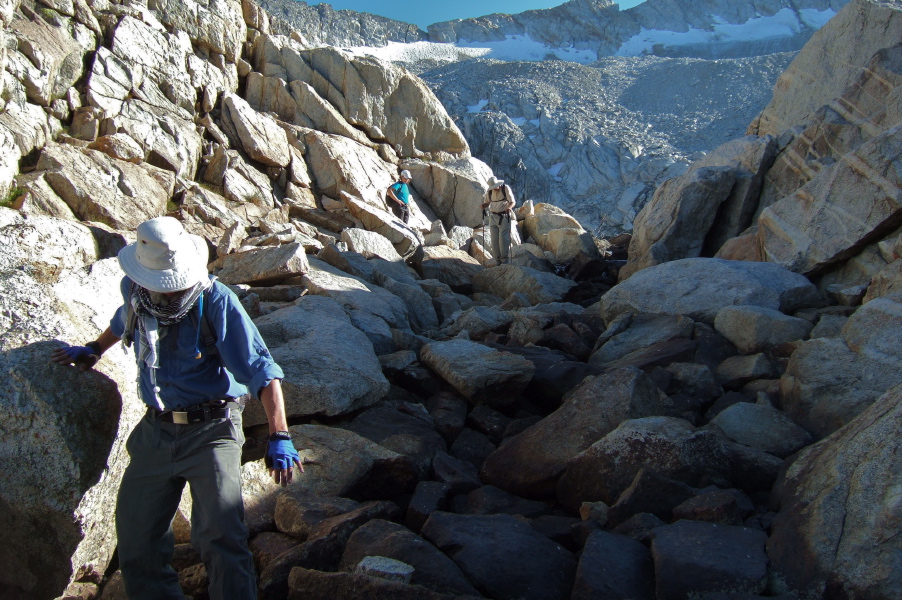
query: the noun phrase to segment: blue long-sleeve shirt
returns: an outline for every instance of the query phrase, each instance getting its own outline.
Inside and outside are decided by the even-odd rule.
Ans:
[[[193,316],[187,316],[176,325],[160,328],[159,366],[156,375],[160,398],[167,409],[180,409],[210,400],[236,398],[250,392],[256,399],[260,390],[274,379],[282,379],[285,374],[271,356],[258,330],[246,313],[236,295],[217,280],[205,297],[204,311],[216,335],[218,355],[209,356],[202,340],[200,346],[201,358],[197,358],[198,350],[197,339],[200,322],[197,305],[191,309]],[[110,323],[111,332],[121,338],[124,333],[128,310],[131,280],[125,276],[119,286],[125,303],[116,312]],[[139,360],[139,388],[142,399],[149,406],[156,406],[149,368]],[[140,343],[140,331],[136,327],[134,344],[137,349]]]

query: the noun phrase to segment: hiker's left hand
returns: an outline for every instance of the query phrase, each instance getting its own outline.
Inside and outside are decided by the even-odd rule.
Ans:
[[[300,457],[291,440],[271,440],[268,444],[265,462],[275,483],[285,486],[291,482],[293,474],[292,467],[296,465],[302,474],[304,471]]]
[[[51,360],[59,364],[64,365],[73,364],[77,366],[80,371],[86,371],[94,367],[100,359],[100,355],[96,354],[94,349],[86,346],[70,346],[56,349],[51,353]]]

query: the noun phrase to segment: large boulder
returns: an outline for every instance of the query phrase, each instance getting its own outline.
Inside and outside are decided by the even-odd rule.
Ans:
[[[478,292],[485,292],[505,299],[515,292],[520,292],[524,294],[532,305],[547,303],[560,302],[569,291],[578,284],[574,281],[563,278],[553,274],[539,271],[531,268],[512,265],[500,265],[495,268],[484,270],[476,274],[473,279],[474,290]]]
[[[384,211],[388,209],[385,200],[385,191],[395,180],[395,169],[383,160],[375,150],[347,138],[309,130],[304,137],[306,148],[305,157],[311,174],[321,192],[331,198],[344,198],[343,193],[362,200],[366,203]]]
[[[570,460],[612,431],[624,420],[660,415],[666,410],[667,398],[646,375],[636,369],[621,369],[587,379],[568,394],[562,406],[550,415],[511,439],[487,457],[482,470],[483,479],[488,483],[520,496],[553,496],[557,479],[565,470]]]
[[[51,351],[65,344],[79,345],[98,336],[122,301],[118,286],[123,275],[115,259],[101,253],[101,246],[86,226],[56,219],[33,217],[24,220],[17,212],[0,208],[0,310],[0,355],[5,393],[0,396],[0,455],[8,465],[0,491],[0,518],[7,540],[0,555],[7,567],[0,576],[0,587],[21,588],[28,598],[59,598],[70,582],[84,578],[95,580],[104,575],[116,546],[113,516],[117,489],[128,460],[124,446],[128,434],[145,412],[134,383],[137,373],[133,353],[111,348],[95,369],[84,373],[49,362]]]
[[[774,309],[788,314],[804,307],[821,304],[821,299],[816,287],[804,277],[775,264],[700,258],[691,258],[666,263],[645,269],[611,289],[601,300],[602,315],[607,323],[623,312],[640,312],[685,315],[712,325],[717,314],[723,307],[731,305],[750,305]]]
[[[351,216],[360,221],[367,230],[381,235],[394,245],[395,250],[404,255],[409,254],[423,243],[423,237],[421,233],[397,217],[389,210],[359,199],[345,192],[341,192],[340,197]]]
[[[465,252],[442,245],[443,246],[422,246],[412,255],[411,263],[423,279],[435,279],[449,286],[456,291],[462,292],[472,291],[474,278],[484,270],[478,261]]]
[[[733,441],[755,448],[782,458],[787,457],[811,443],[812,439],[810,435],[783,413],[771,406],[740,402],[723,410],[711,421]]]
[[[491,168],[483,162],[475,158],[465,158],[457,160],[438,163],[430,163],[419,161],[409,161],[402,164],[404,168],[410,170],[413,176],[412,185],[416,190],[429,204],[449,231],[455,224],[475,228],[484,224],[481,208],[487,191],[486,182],[492,174]]]
[[[57,195],[70,207],[75,215],[82,220],[100,222],[120,230],[132,230],[145,220],[164,215],[172,192],[171,188],[167,190],[153,174],[155,167],[141,166],[111,158],[99,151],[83,149],[67,145],[49,145],[43,151],[37,165],[38,170],[45,170],[44,178]]]
[[[557,495],[560,502],[569,507],[579,507],[582,502],[602,501],[612,506],[643,466],[662,475],[695,486],[715,481],[722,481],[729,471],[728,460],[715,433],[696,429],[687,421],[672,417],[647,417],[625,421],[613,431],[571,460],[558,483]]]
[[[590,534],[582,550],[574,584],[571,600],[588,600],[617,599],[650,600],[654,599],[654,569],[651,554],[643,544],[626,536],[618,535],[597,529]]]
[[[641,313],[637,314],[623,313],[605,334],[608,338],[588,359],[589,364],[602,367],[663,343],[681,339],[691,339],[695,329],[695,323],[692,319],[679,315],[664,315]]]
[[[515,354],[499,351],[469,340],[453,340],[445,342],[436,342],[425,345],[421,352],[420,360],[474,404],[485,403],[492,407],[505,408],[517,400],[530,381],[535,369],[531,362]]]
[[[423,526],[422,535],[450,556],[477,588],[500,600],[569,600],[577,563],[572,554],[522,521],[510,515],[460,515],[444,512],[434,512]]]
[[[388,393],[389,385],[382,373],[380,364],[366,335],[353,326],[350,319],[340,305],[332,299],[316,296],[304,296],[293,306],[281,309],[257,319],[256,323],[274,358],[285,372],[286,377],[283,383],[287,415],[291,417],[343,414],[374,404]],[[259,402],[249,404],[245,412],[245,426],[266,422],[266,416]]]
[[[12,37],[13,47],[18,49],[9,55],[8,71],[22,83],[29,101],[47,108],[55,100],[65,97],[67,91],[82,76],[84,48],[64,28],[54,27],[40,17],[34,20],[18,18],[10,22],[8,30]]]
[[[878,50],[897,44],[902,37],[902,12],[896,3],[876,0],[853,0],[815,34],[778,80],[774,88],[774,97],[751,128],[759,135],[778,135],[786,130],[809,121],[818,109],[843,93],[858,77],[861,69]]]
[[[411,581],[412,584],[419,585],[440,593],[478,596],[478,592],[452,560],[434,546],[401,525],[383,520],[374,520],[356,530],[349,539],[339,569],[351,571],[367,556],[380,556],[398,560],[415,568]]]
[[[793,342],[805,339],[814,327],[810,322],[800,318],[788,316],[776,310],[755,306],[726,306],[718,312],[714,322],[715,329],[728,340],[743,354],[750,354],[763,351],[787,342]]]
[[[780,381],[782,403],[789,416],[818,438],[828,435],[848,423],[890,388],[902,382],[902,352],[892,340],[901,323],[902,296],[895,294],[869,302],[853,314],[842,330],[840,338],[823,338],[810,340],[794,352]]]
[[[737,170],[729,167],[706,167],[692,170],[684,175],[668,180],[658,187],[651,201],[642,210],[635,220],[633,235],[630,242],[628,263],[620,270],[618,277],[622,281],[639,271],[651,266],[674,260],[700,256],[706,236],[717,214],[718,208],[730,193],[737,178]]]
[[[902,157],[902,125],[897,125],[868,141],[819,174],[794,194],[778,201],[764,210],[758,220],[758,242],[765,260],[782,265],[793,271],[810,275],[821,273],[856,254],[869,243],[897,228],[902,220],[902,176],[894,167]]]
[[[792,588],[810,597],[821,597],[826,593],[839,597],[887,600],[897,597],[902,585],[902,573],[894,561],[902,549],[899,533],[902,523],[898,508],[898,491],[902,485],[902,472],[899,423],[902,418],[902,387],[896,385],[849,425],[818,444],[807,449],[789,466],[780,484],[775,488],[781,509],[774,521],[767,547],[774,571]]]
[[[309,264],[303,245],[297,242],[281,246],[257,248],[243,252],[227,255],[222,262],[222,267],[218,274],[219,278],[226,284],[259,284],[276,283],[291,277],[303,275],[310,270]]]
[[[279,167],[286,167],[291,161],[292,156],[290,152],[286,133],[271,117],[256,112],[244,99],[234,94],[228,94],[223,97],[222,104],[222,123],[227,132],[232,132],[238,139],[250,158],[268,166]]]

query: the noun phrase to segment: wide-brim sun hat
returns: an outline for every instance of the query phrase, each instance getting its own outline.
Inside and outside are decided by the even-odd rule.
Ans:
[[[123,248],[118,254],[119,264],[128,277],[137,284],[151,291],[165,293],[183,291],[208,278],[207,264],[208,252],[206,243],[201,237],[189,234],[178,220],[172,217],[158,217],[144,222],[137,227],[137,241]]]
[[[498,179],[494,176],[491,176],[487,182],[489,189],[494,189],[503,185],[504,185],[504,180]]]
[[[400,173],[400,178],[413,179],[409,170],[402,170]]]

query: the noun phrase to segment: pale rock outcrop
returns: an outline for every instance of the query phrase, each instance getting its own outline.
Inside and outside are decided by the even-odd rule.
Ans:
[[[100,137],[89,145],[88,148],[100,151],[115,159],[122,160],[127,162],[138,163],[143,162],[144,158],[144,150],[135,140],[126,134],[121,133],[117,133]]]
[[[719,207],[731,192],[737,177],[737,170],[729,167],[706,167],[693,170],[686,174],[666,181],[656,190],[652,199],[637,216],[629,249],[629,261],[619,272],[618,278],[622,282],[640,270],[669,261],[700,256],[706,235],[715,219]]]
[[[98,151],[81,149],[68,145],[53,145],[45,147],[37,164],[38,170],[45,171],[44,177],[51,187],[66,203],[81,220],[105,223],[119,230],[132,230],[144,220],[164,215],[172,191],[164,188],[149,172],[153,167],[116,160]]]
[[[793,342],[806,339],[814,326],[806,320],[786,315],[776,310],[755,306],[739,306],[726,306],[718,312],[714,322],[715,329],[735,346],[743,354],[751,354],[763,351],[787,342]]]
[[[591,234],[585,231],[576,219],[558,207],[545,203],[538,203],[533,206],[526,216],[523,223],[525,232],[528,237],[532,237],[541,249],[552,253],[556,261],[562,264],[572,262],[576,257],[581,256],[588,258],[599,258],[600,254]]]
[[[227,284],[261,284],[274,283],[295,276],[303,275],[309,271],[309,265],[303,245],[297,242],[293,242],[283,246],[259,248],[240,253],[230,254],[223,259],[222,268],[218,273],[220,280]]]
[[[284,383],[286,410],[289,418],[316,415],[332,416],[346,413],[374,404],[388,393],[389,388],[371,344],[364,334],[353,326],[350,319],[340,305],[332,299],[316,296],[305,296],[291,306],[260,317],[255,322],[274,358],[286,373]],[[245,413],[245,426],[266,423],[266,417],[260,402],[249,403]]]
[[[54,100],[65,97],[67,90],[82,76],[84,48],[63,29],[51,25],[42,19],[31,20],[18,18],[11,22],[8,30],[14,40],[18,49],[9,54],[7,68],[8,72],[21,82],[30,101],[43,106],[50,106]]]
[[[597,377],[589,377],[569,394],[559,409],[513,438],[487,457],[482,469],[482,476],[487,483],[519,496],[553,496],[556,480],[565,470],[569,461],[613,430],[624,420],[659,415],[665,411],[668,399],[651,380],[637,369],[618,369]]]
[[[843,328],[840,338],[821,338],[807,342],[794,352],[780,381],[780,385],[783,407],[789,416],[818,438],[826,436],[848,423],[890,388],[902,382],[902,352],[893,340],[902,323],[902,296],[896,294],[871,301],[853,314]]]
[[[902,418],[902,387],[895,386],[846,427],[801,454],[788,468],[775,490],[781,509],[774,520],[768,550],[773,570],[792,588],[810,597],[819,597],[827,588],[844,597],[865,597],[877,600],[888,600],[897,596],[902,582],[902,572],[894,566],[893,558],[902,550],[898,533],[902,524],[897,508],[897,491],[902,483],[899,423]]]
[[[244,99],[234,94],[228,94],[223,97],[222,104],[223,109],[222,124],[227,134],[231,132],[238,137],[242,146],[251,159],[268,166],[277,167],[287,167],[292,159],[285,131],[268,115],[257,113]]]
[[[346,193],[382,210],[386,209],[384,197],[385,191],[395,180],[394,168],[381,159],[376,151],[344,137],[326,134],[311,130],[305,135],[306,151],[305,157],[311,174],[321,192],[331,198],[338,198]]]
[[[18,158],[15,154],[27,155],[34,150],[42,148],[53,140],[61,128],[60,122],[48,115],[39,105],[9,101],[0,117],[0,130],[6,139],[5,144],[11,155],[4,160],[17,167]]]
[[[413,177],[412,185],[421,196],[427,200],[448,230],[457,224],[474,228],[482,225],[483,220],[481,207],[487,190],[486,182],[493,173],[488,165],[476,158],[463,158],[463,159],[433,163],[418,161],[402,162],[402,168],[410,170]]]
[[[843,93],[859,75],[861,67],[879,50],[897,44],[902,37],[902,12],[896,3],[883,0],[853,0],[821,29],[817,31],[779,79],[774,88],[774,97],[751,129],[759,135],[777,135],[794,126],[809,121],[818,109]]]
[[[369,231],[364,229],[352,228],[347,228],[341,234],[341,240],[347,244],[349,250],[360,254],[367,258],[381,258],[388,261],[395,262],[399,262],[403,260],[389,240],[375,231]]]
[[[823,304],[817,288],[803,276],[771,263],[760,263],[701,258],[691,258],[661,264],[643,270],[611,289],[601,300],[602,317],[609,323],[619,314],[626,312],[643,312],[686,316],[712,324],[717,314],[723,307],[731,305],[754,305],[790,313],[800,308]]]
[[[454,340],[450,341],[430,343],[423,347],[420,358],[424,365],[428,366],[469,400],[475,404],[487,404],[493,407],[502,408],[515,402],[529,383],[535,370],[532,363],[519,355],[499,351],[468,340]]]
[[[133,381],[137,375],[133,356],[117,347],[110,350],[94,370],[85,373],[49,362],[49,352],[65,343],[78,344],[96,338],[120,303],[119,284],[122,274],[115,259],[102,260],[97,241],[86,226],[56,219],[33,217],[25,219],[15,211],[0,208],[0,304],[2,308],[0,353],[6,393],[0,398],[2,458],[9,465],[0,497],[0,520],[9,543],[0,554],[9,567],[0,577],[3,584],[18,586],[32,597],[59,597],[70,582],[83,577],[98,578],[104,573],[114,552],[113,510],[117,488],[127,461],[124,445],[128,433],[144,412]],[[47,448],[53,448],[53,460],[46,460]]]
[[[289,85],[296,81],[307,82],[314,92],[338,110],[348,123],[363,130],[371,140],[388,143],[402,157],[444,160],[469,156],[469,148],[461,132],[431,91],[421,80],[402,68],[370,57],[352,56],[337,48],[329,47],[301,50],[289,44],[282,45],[261,35],[255,46],[256,69],[265,75],[277,75],[284,78]],[[380,90],[380,94],[371,94],[369,90]]]
[[[764,258],[796,272],[815,275],[854,255],[868,244],[896,230],[902,223],[902,177],[894,167],[902,157],[902,123],[878,135],[819,174],[796,193],[766,208],[758,219],[758,241]]]
[[[187,32],[192,42],[213,52],[224,55],[228,61],[234,63],[241,57],[242,47],[247,37],[247,27],[244,20],[242,6],[240,0],[149,0],[148,5],[159,17],[160,21],[173,28]]]
[[[376,346],[380,341],[370,336],[373,318],[379,322],[378,330],[387,332],[390,340],[392,335],[387,331],[389,327],[406,331],[410,330],[409,315],[408,308],[402,300],[381,287],[345,273],[318,259],[309,258],[310,270],[304,275],[304,284],[312,294],[329,297],[337,301],[350,316],[353,323],[367,334]]]
[[[515,292],[523,292],[533,305],[561,301],[570,289],[576,286],[576,282],[548,273],[543,272],[527,267],[522,267],[511,265],[502,265],[481,271],[473,277],[473,287],[478,292],[486,292],[505,299]]]
[[[398,253],[407,256],[425,241],[423,235],[416,229],[395,216],[392,212],[384,208],[362,200],[343,191],[340,195],[341,199],[351,216],[360,221],[367,230],[379,234],[390,242]]]
[[[123,104],[120,114],[111,120],[116,129],[121,129],[142,146],[146,160],[150,163],[174,172],[179,176],[190,178],[195,176],[202,152],[202,138],[191,121],[137,99],[130,100]]]

